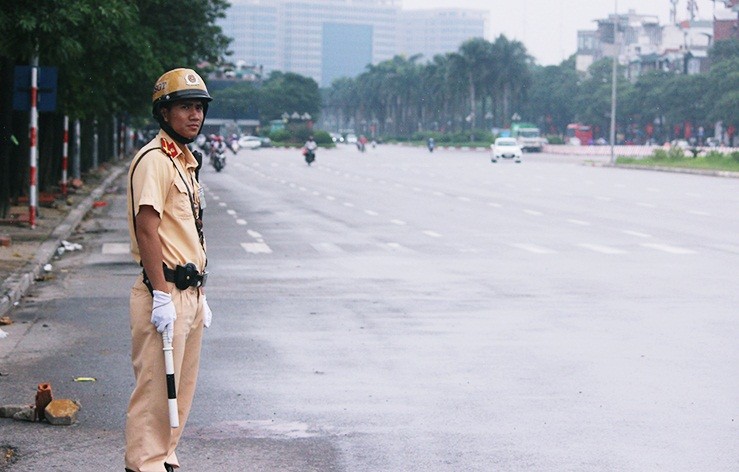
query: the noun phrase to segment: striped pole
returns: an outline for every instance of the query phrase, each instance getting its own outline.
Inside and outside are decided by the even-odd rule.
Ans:
[[[29,200],[29,222],[32,229],[35,229],[36,223],[37,191],[37,162],[38,158],[37,139],[38,113],[37,105],[38,87],[38,58],[36,55],[33,60],[33,64],[31,68],[31,105],[29,131],[30,145],[30,168],[29,175],[30,179]]]
[[[172,340],[170,339],[168,330],[166,328],[162,334],[163,340],[163,347],[168,400],[169,419],[171,428],[179,428],[178,407],[176,394],[176,390],[173,353]]]
[[[62,194],[66,197],[68,192],[67,188],[68,184],[68,155],[69,133],[69,118],[67,114],[64,117],[63,150],[62,163],[62,175],[61,188]]]

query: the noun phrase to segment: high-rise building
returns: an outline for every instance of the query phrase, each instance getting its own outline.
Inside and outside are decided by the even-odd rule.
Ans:
[[[489,18],[489,12],[484,10],[448,9],[435,9],[431,10],[417,10],[401,11],[399,25],[399,52],[407,56],[415,54],[422,54],[425,60],[431,60],[435,55],[457,51],[462,43],[472,38],[483,38],[488,28]]]
[[[418,12],[402,11],[402,0],[233,0],[226,18],[218,22],[225,34],[234,39],[230,47],[233,62],[242,61],[263,67],[265,75],[274,70],[296,73],[313,78],[322,87],[328,87],[333,80],[342,77],[353,77],[363,72],[368,64],[375,64],[399,54],[411,55],[420,53],[430,60],[435,54],[456,51],[466,39],[484,36],[488,20],[487,12],[470,10],[433,10]]]

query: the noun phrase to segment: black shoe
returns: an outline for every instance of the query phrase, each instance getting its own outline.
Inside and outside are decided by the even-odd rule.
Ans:
[[[165,463],[164,464],[166,472],[174,472],[175,470],[175,469],[172,465]]]

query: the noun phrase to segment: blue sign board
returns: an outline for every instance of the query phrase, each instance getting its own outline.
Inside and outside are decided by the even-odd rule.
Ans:
[[[38,67],[37,84],[38,89],[37,102],[37,106],[38,112],[52,112],[56,110],[56,95],[58,71],[57,67]],[[17,111],[30,111],[31,101],[30,97],[31,81],[31,66],[16,66],[14,72],[13,101],[13,109]]]

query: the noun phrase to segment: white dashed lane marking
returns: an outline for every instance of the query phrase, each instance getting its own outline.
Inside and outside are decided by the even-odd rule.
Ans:
[[[261,253],[268,254],[272,253],[271,248],[267,244],[263,243],[241,243],[242,248],[248,253],[257,254]]]
[[[678,254],[682,255],[687,254],[695,254],[696,252],[690,249],[663,244],[649,243],[642,243],[641,246],[665,252],[672,254]]]
[[[582,244],[578,244],[578,246],[596,252],[604,254],[625,254],[625,251],[619,249],[601,245],[584,243]]]
[[[590,223],[585,221],[574,219],[568,219],[567,222],[577,225],[584,226],[590,226]]]
[[[554,254],[556,251],[543,247],[531,244],[513,244],[512,246],[532,253],[539,254]]]
[[[653,237],[649,234],[644,233],[630,230],[623,230],[622,232],[625,234],[642,238],[650,238]]]

